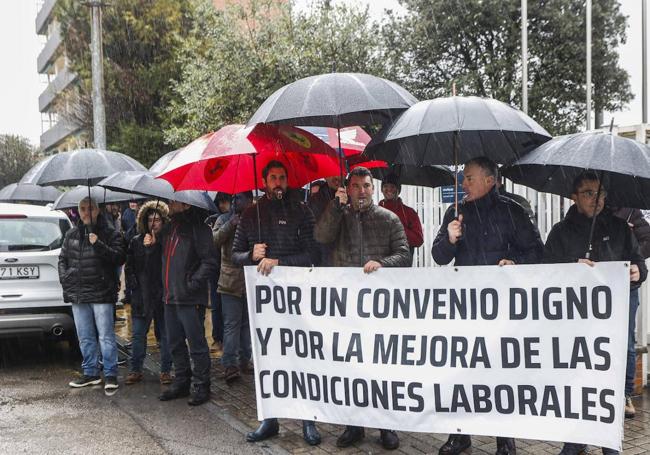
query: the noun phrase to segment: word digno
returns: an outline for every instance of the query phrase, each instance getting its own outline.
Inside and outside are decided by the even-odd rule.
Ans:
[[[527,288],[511,287],[506,294],[494,288],[412,288],[375,289],[363,288],[352,295],[348,287],[311,287],[305,302],[301,287],[257,285],[255,289],[255,307],[258,314],[267,311],[300,315],[305,310],[316,316],[347,316],[349,311],[354,311],[359,318],[394,319],[424,319],[493,320],[498,317],[500,309],[504,304],[509,320],[540,319],[556,320],[565,319],[607,319],[611,317],[612,305],[612,293],[610,287],[603,285],[598,286]],[[508,297],[508,302],[500,302],[499,295]]]

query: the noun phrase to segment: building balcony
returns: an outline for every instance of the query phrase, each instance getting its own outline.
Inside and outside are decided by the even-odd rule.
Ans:
[[[38,56],[37,61],[37,71],[43,74],[46,70],[48,65],[53,62],[62,43],[62,40],[60,32],[60,28],[57,24],[53,29],[51,34],[43,49]]]
[[[35,22],[36,33],[40,35],[44,35],[48,32],[46,31],[48,23],[50,22],[53,9],[56,3],[56,0],[45,0],[42,6],[37,15]]]
[[[39,97],[39,111],[43,112],[47,111],[59,93],[60,93],[76,80],[77,75],[67,68],[64,68],[46,88]]]
[[[40,137],[40,147],[41,151],[46,152],[61,143],[69,136],[74,134],[80,130],[80,127],[72,122],[62,119],[60,119],[53,127],[43,133]]]

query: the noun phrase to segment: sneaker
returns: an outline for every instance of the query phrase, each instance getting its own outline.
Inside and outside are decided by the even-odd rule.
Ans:
[[[626,396],[625,399],[625,407],[624,411],[626,419],[627,418],[631,418],[635,417],[636,413],[636,411],[631,398],[630,396]]]
[[[253,364],[249,361],[245,361],[245,362],[240,363],[240,372],[246,375],[254,375],[254,368]]]
[[[97,376],[89,376],[85,375],[70,382],[69,381],[69,386],[75,388],[80,388],[93,385],[99,385],[102,381],[101,377]]]
[[[127,377],[125,381],[126,386],[127,385],[131,385],[142,381],[143,379],[143,373],[141,372],[130,372]]]
[[[170,373],[168,372],[163,372],[159,374],[160,384],[165,385],[171,384],[173,381],[173,379]]]
[[[117,379],[117,377],[113,376],[109,376],[105,377],[105,383],[104,388],[106,396],[110,396],[114,395],[119,387]]]

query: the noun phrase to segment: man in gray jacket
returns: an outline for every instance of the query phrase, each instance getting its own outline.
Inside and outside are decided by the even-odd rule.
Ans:
[[[336,197],[328,206],[316,224],[314,235],[317,241],[324,244],[334,244],[332,263],[327,265],[341,267],[363,267],[365,273],[371,273],[382,267],[411,267],[411,257],[405,232],[400,219],[392,212],[374,204],[372,197],[374,190],[372,175],[369,170],[363,167],[357,167],[348,175],[347,188],[339,188],[336,193]],[[337,447],[347,447],[361,440],[365,436],[364,427],[347,426],[345,431],[337,440]],[[381,444],[386,449],[391,450],[399,447],[399,439],[395,431],[382,429],[380,433]]]

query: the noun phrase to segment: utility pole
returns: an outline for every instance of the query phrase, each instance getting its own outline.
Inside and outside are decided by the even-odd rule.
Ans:
[[[524,113],[528,114],[528,91],[527,87],[528,83],[528,46],[527,39],[528,27],[527,0],[521,0],[521,35],[522,57],[522,101],[521,108]]]
[[[105,125],[106,121],[104,101],[103,53],[102,36],[102,7],[108,5],[96,0],[91,0],[83,3],[91,9],[91,44],[92,66],[92,93],[93,115],[94,147],[101,149],[106,149],[106,129]]]
[[[643,123],[648,123],[648,4],[647,0],[643,0],[641,4],[641,65],[643,68],[641,72],[642,76],[641,77],[642,82],[641,85],[641,95],[642,115]]]
[[[591,124],[592,102],[591,98],[592,86],[592,70],[591,63],[592,57],[591,53],[592,41],[592,0],[587,0],[586,3],[586,129],[591,130],[592,128]]]

